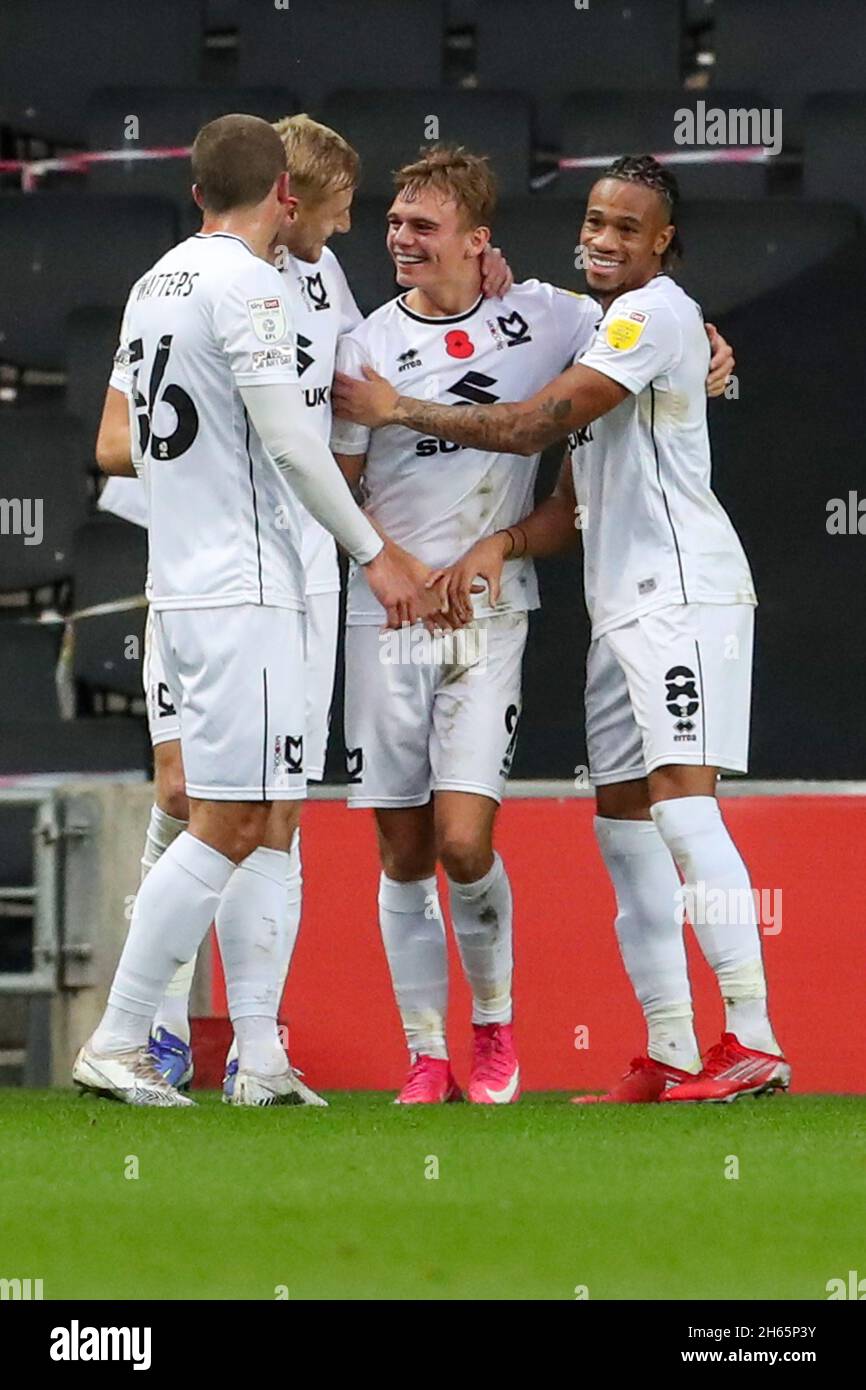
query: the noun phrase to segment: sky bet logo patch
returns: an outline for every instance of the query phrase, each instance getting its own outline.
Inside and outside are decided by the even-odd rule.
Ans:
[[[631,311],[626,314],[613,318],[607,326],[605,335],[608,345],[612,348],[619,351],[626,351],[635,347],[639,341],[648,320],[649,316],[639,311]]]

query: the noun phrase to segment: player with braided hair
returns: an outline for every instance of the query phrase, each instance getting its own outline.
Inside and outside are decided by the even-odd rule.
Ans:
[[[519,524],[480,541],[448,573],[451,604],[462,615],[483,578],[495,611],[504,560],[520,555],[545,556],[575,545],[577,524],[583,537],[585,596],[592,624],[586,683],[586,741],[597,804],[596,835],[617,899],[616,930],[624,963],[647,1020],[648,1046],[604,1101],[724,1101],[788,1086],[791,1073],[770,1027],[755,898],[746,868],[722,819],[715,793],[720,769],[744,773],[747,767],[755,595],[749,567],[735,529],[712,491],[705,385],[709,352],[701,311],[667,273],[678,246],[676,178],[649,155],[616,159],[590,191],[580,235],[589,287],[605,310],[589,347],[570,368],[523,403],[462,406],[408,400],[370,372],[365,383],[340,381],[334,409],[369,426],[397,425],[475,448],[528,454],[568,436],[569,447],[555,491]],[[682,932],[688,915],[726,1004],[726,1032],[700,1062]]]

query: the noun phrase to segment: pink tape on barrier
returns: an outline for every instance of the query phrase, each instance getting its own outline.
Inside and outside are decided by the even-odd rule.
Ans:
[[[0,173],[20,173],[23,191],[33,191],[38,185],[38,180],[44,173],[55,172],[84,173],[92,165],[104,163],[121,163],[186,158],[190,156],[191,146],[161,147],[76,153],[39,160],[0,160]]]
[[[762,146],[744,146],[719,149],[698,148],[687,151],[657,152],[653,157],[663,164],[692,164],[753,163],[765,163],[777,157],[768,149]],[[560,170],[604,168],[618,158],[618,153],[603,156],[563,157],[556,162]]]

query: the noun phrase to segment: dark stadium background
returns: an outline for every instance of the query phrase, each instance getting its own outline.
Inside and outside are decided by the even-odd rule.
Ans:
[[[139,147],[186,144],[201,122],[240,108],[272,117],[306,108],[354,141],[365,164],[352,233],[333,242],[365,312],[394,292],[382,232],[391,169],[423,141],[427,116],[438,116],[440,136],[491,154],[503,187],[495,234],[520,278],[532,275],[580,288],[573,251],[588,174],[556,171],[555,156],[672,149],[673,111],[701,98],[714,107],[782,107],[785,151],[772,165],[683,166],[685,260],[677,274],[736,347],[739,398],[710,406],[716,488],[746,543],[760,597],[754,705],[753,773],[759,777],[862,778],[866,665],[862,536],[827,534],[827,502],[857,489],[863,477],[864,310],[866,171],[866,7],[857,0],[637,0],[593,0],[583,11],[562,0],[297,0],[285,11],[267,0],[153,0],[133,7],[110,0],[5,0],[0,13],[0,135],[4,159],[123,147],[126,116],[139,117]],[[0,536],[0,775],[148,766],[137,662],[124,659],[124,638],[141,630],[142,611],[81,620],[74,626],[74,721],[60,720],[54,678],[62,625],[30,622],[40,611],[64,614],[139,591],[145,545],[135,528],[95,514],[94,436],[119,315],[130,281],[195,221],[184,160],[47,173],[26,193],[17,173],[3,174],[0,198],[0,495],[45,498],[45,544],[25,548],[20,537]],[[533,618],[516,777],[567,777],[586,759],[580,732],[582,667],[587,631],[574,560],[542,565],[543,610]],[[328,777],[342,776],[338,700]],[[556,456],[545,461],[539,487],[550,487]]]

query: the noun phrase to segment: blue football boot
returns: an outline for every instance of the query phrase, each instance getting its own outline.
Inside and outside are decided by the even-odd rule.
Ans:
[[[149,1039],[148,1052],[155,1060],[157,1069],[164,1078],[179,1091],[188,1090],[194,1074],[194,1069],[190,1045],[174,1035],[163,1027],[158,1027]]]

